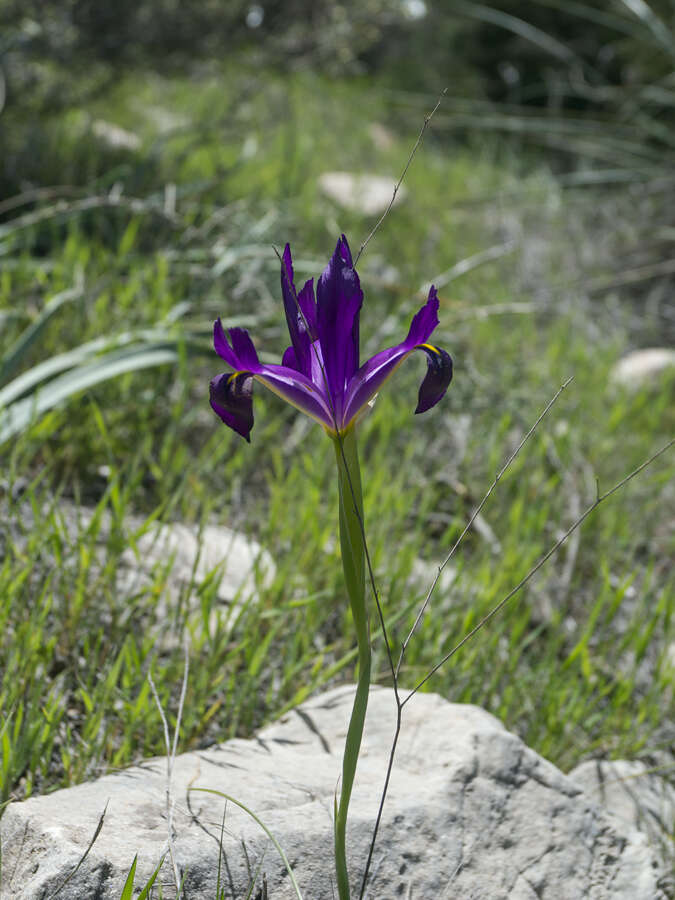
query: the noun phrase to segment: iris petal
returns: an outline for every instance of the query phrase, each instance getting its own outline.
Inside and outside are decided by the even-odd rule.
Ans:
[[[282,398],[326,427],[333,428],[333,419],[324,394],[302,373],[284,366],[270,365],[260,365],[257,371],[253,373],[256,379]]]
[[[436,291],[432,285],[426,303],[413,318],[407,338],[400,344],[376,354],[357,371],[349,382],[342,421],[343,427],[349,424],[375,395],[403,361],[416,349],[424,350],[428,358],[428,370],[420,389],[416,413],[424,412],[433,406],[444,394],[452,378],[452,360],[446,352],[426,342],[438,323],[437,311],[439,303]]]
[[[314,281],[311,277],[305,283],[298,296],[298,302],[302,312],[303,326],[309,330],[309,336],[311,341],[316,340],[317,330],[317,317],[316,302],[314,294]]]
[[[424,351],[427,355],[428,368],[427,373],[420,387],[418,397],[418,404],[415,410],[415,414],[426,412],[442,399],[452,379],[453,371],[453,364],[450,355],[443,349],[425,343],[420,345],[416,348]]]
[[[359,343],[359,317],[363,296],[358,276],[353,268],[351,255],[346,238],[342,234],[331,259],[319,280],[317,291],[317,331],[322,350],[326,376],[331,397],[338,420],[342,417],[343,402],[346,385],[358,368]]]
[[[408,335],[405,342],[410,346],[417,346],[426,342],[429,338],[439,323],[438,315],[439,303],[437,292],[433,284],[430,288],[427,300],[424,306],[416,313],[411,322]]]
[[[239,368],[236,356],[229,344],[225,335],[223,327],[219,317],[214,324],[214,346],[217,353],[235,370]]]
[[[260,365],[257,353],[253,343],[247,330],[239,328],[231,328],[229,332],[233,350],[237,360],[237,369],[255,371],[256,367]]]
[[[253,424],[252,401],[252,383],[254,379],[328,429],[334,430],[333,418],[324,397],[307,377],[293,369],[283,366],[258,364],[253,371],[239,371],[218,376],[212,380],[210,389],[211,405],[223,421],[247,439]]]
[[[312,307],[314,303],[312,282],[307,282],[300,293],[296,292],[290,247],[287,243],[282,257],[281,276],[281,286],[286,318],[295,358],[295,368],[308,375],[310,362],[309,356],[310,338],[307,332],[309,325],[308,318],[314,318]]]
[[[216,351],[235,371],[254,370],[260,363],[253,343],[247,330],[239,328],[232,328],[228,330],[231,345],[226,336],[219,317],[214,324],[214,344]]]
[[[238,372],[231,374],[226,374],[215,377],[210,383],[210,402],[212,407],[222,420],[226,424],[250,442],[250,432],[254,423],[252,407],[252,388],[253,380],[250,374],[245,372]]]
[[[300,371],[297,359],[294,348],[290,345],[285,351],[282,358],[282,366],[290,368],[295,370]]]

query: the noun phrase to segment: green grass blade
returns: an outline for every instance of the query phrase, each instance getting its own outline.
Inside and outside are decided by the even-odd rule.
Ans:
[[[635,30],[631,23],[625,19],[608,10],[596,8],[580,2],[569,2],[569,0],[534,0],[538,5],[547,7],[582,19],[592,23],[601,25],[632,37],[635,37]]]
[[[260,826],[270,839],[278,852],[285,866],[294,889],[298,900],[303,900],[301,892],[294,875],[291,865],[278,841],[269,829],[253,811],[230,795],[215,789],[205,788],[192,788],[189,790],[206,793],[218,796],[233,803],[245,812]]]
[[[137,861],[137,854],[133,860],[132,865],[119,900],[132,900],[133,894],[133,884]],[[139,894],[136,900],[148,900],[150,890],[151,890],[164,862],[165,857],[163,855],[159,863],[148,881]]]
[[[133,861],[126,879],[122,892],[120,896],[120,900],[132,900],[133,885],[137,862],[137,854]]]
[[[177,349],[180,340],[167,337],[166,331],[161,328],[153,328],[121,333],[113,338],[99,338],[86,342],[71,350],[52,356],[27,370],[0,389],[0,408],[14,402],[32,391],[43,382],[47,382],[55,376],[88,362],[95,363],[98,355],[106,351],[110,354],[123,348],[125,353],[136,351],[141,344],[153,347],[169,347]],[[200,332],[192,330],[183,339],[186,347],[194,354],[212,355],[210,344],[199,342]]]
[[[75,875],[88,856],[98,837],[103,826],[105,817],[107,810],[108,803],[107,801],[88,846],[83,854],[74,868],[58,886],[55,891],[48,896],[47,900],[54,900]]]
[[[81,296],[82,292],[78,287],[64,291],[53,296],[47,303],[44,308],[34,321],[28,326],[0,362],[0,383],[5,382],[20,365],[22,360],[39,338],[51,319],[60,308],[67,303]]]
[[[178,352],[169,343],[162,347],[144,346],[106,355],[87,365],[81,366],[49,382],[48,389],[19,401],[4,411],[4,420],[0,426],[0,444],[26,429],[36,417],[52,409],[75,394],[119,375],[165,364],[176,363],[179,358]]]
[[[492,7],[477,3],[456,0],[452,7],[456,12],[481,21],[496,25],[505,29],[540,47],[544,51],[557,58],[567,62],[577,58],[570,48],[535,26],[515,16]]]
[[[675,56],[675,43],[673,34],[666,24],[658,17],[654,11],[645,0],[621,0],[624,6],[628,9],[646,26],[663,49],[667,51],[670,56]]]
[[[264,863],[265,854],[263,853],[254,873],[251,879],[250,885],[248,890],[245,896],[244,900],[250,900],[251,897]]]
[[[56,376],[83,363],[105,349],[109,344],[108,339],[99,339],[85,344],[73,350],[53,356],[27,370],[0,389],[0,408],[7,406],[33,390],[42,382],[47,381]]]

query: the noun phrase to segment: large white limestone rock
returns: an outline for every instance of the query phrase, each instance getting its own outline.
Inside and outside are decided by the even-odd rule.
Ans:
[[[451,704],[435,694],[419,695],[404,708],[403,729],[367,896],[372,900],[444,900],[667,900],[664,863],[645,835],[632,824],[607,812],[574,782],[508,732],[493,716],[476,707]],[[269,838],[245,812],[222,798],[194,790],[203,787],[230,794],[253,810],[274,834],[288,855],[305,900],[332,900],[334,893],[332,862],[332,811],[353,689],[346,686],[316,697],[260,732],[254,740],[233,740],[211,749],[178,756],[172,776],[174,858],[189,900],[214,899],[220,862],[220,884],[228,898],[262,897],[263,877],[270,900],[296,897],[287,873]],[[138,853],[136,888],[140,889],[167,850],[166,760],[157,759],[97,781],[11,805],[1,820],[3,900],[44,900],[65,881],[82,857],[106,808],[101,831],[88,856],[58,894],[61,900],[117,900],[133,858]],[[394,700],[390,689],[373,689],[350,814],[348,842],[351,874],[356,896],[381,791],[395,720]],[[160,876],[164,898],[175,896],[170,863],[166,859]],[[257,874],[256,887],[248,894],[251,878]]]
[[[601,803],[607,810],[633,827],[645,833],[654,845],[661,845],[672,853],[675,849],[672,842],[675,835],[675,785],[664,776],[672,770],[672,760],[668,761],[662,768],[649,768],[641,761],[615,760],[595,760],[582,763],[569,773],[570,777],[583,788],[590,800]],[[675,880],[670,885],[675,896]],[[675,871],[671,871],[671,877],[675,876]]]

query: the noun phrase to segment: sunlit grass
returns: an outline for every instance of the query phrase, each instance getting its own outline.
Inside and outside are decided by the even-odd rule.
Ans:
[[[192,665],[181,731],[182,750],[248,733],[324,684],[353,678],[354,650],[338,562],[333,449],[319,429],[258,390],[253,444],[247,446],[218,422],[207,406],[207,383],[222,366],[184,351],[177,365],[128,375],[97,387],[41,418],[28,433],[2,448],[0,624],[1,800],[72,784],[163,750],[162,725],[146,679],[150,669],[166,710],[174,709],[182,671],[181,634],[188,632]],[[438,590],[407,655],[401,681],[410,687],[505,594],[595,496],[597,478],[605,489],[657,450],[673,431],[672,380],[634,394],[610,385],[611,365],[630,344],[631,315],[586,297],[569,265],[565,198],[543,169],[521,182],[487,142],[481,155],[442,150],[431,135],[407,181],[408,199],[394,210],[359,265],[367,297],[362,316],[364,354],[403,338],[423,286],[467,256],[513,241],[513,247],[442,287],[439,341],[455,358],[455,380],[443,404],[428,416],[412,417],[420,372],[413,360],[383,392],[361,430],[366,527],[378,585],[394,644],[404,637],[435,570],[500,466],[565,378],[575,379],[503,482],[454,561],[453,585]],[[298,280],[318,274],[341,229],[357,247],[373,223],[338,209],[315,186],[320,171],[342,168],[398,175],[414,135],[393,133],[391,147],[379,151],[368,134],[379,113],[377,93],[300,76],[293,81],[287,113],[274,107],[281,87],[275,82],[246,109],[233,85],[219,94],[215,81],[194,102],[194,85],[146,84],[133,105],[123,84],[107,113],[127,128],[140,128],[137,104],[162,102],[206,126],[198,138],[185,127],[166,137],[142,133],[157,163],[153,186],[135,159],[117,176],[147,191],[145,213],[106,208],[51,215],[27,227],[5,228],[0,293],[4,349],[52,296],[79,283],[82,293],[25,359],[26,366],[88,340],[173,318],[205,343],[214,316],[232,317],[251,329],[262,352],[277,362],[286,344],[273,246],[292,241]],[[673,673],[665,654],[674,634],[666,507],[674,473],[672,453],[597,512],[580,534],[489,627],[427,685],[453,701],[480,703],[564,769],[593,754],[632,756],[657,750],[671,706]],[[196,607],[186,588],[168,611],[159,613],[168,575],[163,565],[136,595],[119,591],[117,577],[131,514],[192,523],[216,521],[255,536],[276,560],[276,576],[233,617],[215,616],[217,577],[199,587]],[[64,501],[93,508],[91,524],[77,528],[63,517]],[[162,179],[177,182],[176,216],[165,217]],[[374,627],[376,680],[389,680],[382,640]],[[223,118],[232,107],[238,116],[227,128]]]

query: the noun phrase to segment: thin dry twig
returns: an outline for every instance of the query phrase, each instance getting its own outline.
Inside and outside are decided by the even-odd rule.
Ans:
[[[399,190],[415,155],[417,150],[421,143],[429,123],[441,104],[443,98],[447,93],[447,86],[441,93],[433,109],[425,118],[419,134],[410,154],[403,170],[397,182],[394,187],[391,199],[385,211],[361,245],[354,261],[355,268],[363,252],[368,244],[380,227],[392,208]]]
[[[548,560],[553,555],[565,544],[568,539],[583,523],[598,506],[610,497],[672,447],[675,443],[675,437],[648,459],[622,479],[609,490],[601,494],[598,487],[595,499],[564,533],[528,572],[520,582],[456,645],[444,656],[410,692],[403,702],[404,706],[434,674],[502,609],[510,599],[522,590],[522,589]]]
[[[402,645],[398,663],[393,671],[393,684],[396,706],[396,724],[388,761],[384,784],[369,848],[367,860],[362,881],[359,900],[363,900],[370,867],[376,843],[392,772],[395,755],[402,725],[402,710],[410,695],[401,701],[398,688],[400,670],[407,647],[426,609],[443,570],[456,551],[464,537],[476,520],[498,483],[549,411],[572,380],[572,375],[563,384],[546,406],[533,425],[510,456],[499,472],[465,527],[438,570],[411,629]],[[387,640],[387,645],[390,661],[392,657]],[[383,628],[383,635],[386,641],[386,633]],[[380,611],[380,606],[378,601],[378,611]]]
[[[465,527],[438,568],[437,572],[420,609],[414,623],[402,645],[395,675],[399,675],[405,653],[410,642],[427,608],[443,570],[455,553],[466,535],[471,528],[503,476],[563,392],[574,379],[571,375],[561,386],[546,406],[532,426],[522,439],[499,472],[469,519]]]
[[[539,560],[519,583],[435,666],[427,674],[415,687],[402,702],[397,702],[397,724],[390,752],[385,782],[369,852],[368,860],[361,889],[360,900],[363,898],[368,870],[373,853],[378,830],[385,801],[401,728],[402,708],[436,672],[462,647],[472,638],[502,609],[510,599],[522,589],[534,575],[562,546],[598,506],[618,491],[668,450],[675,444],[674,438],[602,495],[598,487],[595,500],[575,521],[563,535]],[[491,487],[488,496],[503,473],[503,469]],[[526,439],[551,405],[550,404],[528,434]],[[513,455],[507,464],[513,460]]]
[[[176,755],[182,715],[188,682],[189,666],[189,646],[186,634],[184,642],[184,670],[173,741],[171,741],[168,722],[161,703],[151,672],[148,672],[148,680],[162,721],[167,757],[167,772],[165,796],[166,800],[167,835],[167,846],[172,866],[172,870],[176,889],[179,893],[182,881],[178,869],[173,846],[173,818],[175,807],[175,801],[172,790],[172,775]]]

